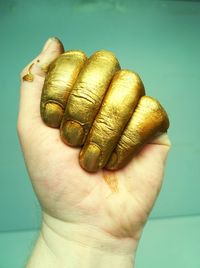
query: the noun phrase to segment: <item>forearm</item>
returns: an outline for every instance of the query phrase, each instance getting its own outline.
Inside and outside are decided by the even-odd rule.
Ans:
[[[55,228],[55,224],[53,221],[53,230],[51,224],[52,220],[48,218],[47,222],[44,221],[36,244],[31,256],[27,264],[26,268],[78,268],[80,267],[85,268],[107,268],[113,267],[118,268],[131,268],[134,266],[135,244],[134,242],[127,239],[127,241],[123,241],[113,238],[113,239],[106,235],[98,233],[92,226],[90,231],[85,225],[80,231],[80,227],[70,223],[66,225],[58,221]]]

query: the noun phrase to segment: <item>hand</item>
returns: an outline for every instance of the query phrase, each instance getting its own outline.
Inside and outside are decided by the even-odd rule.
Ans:
[[[83,243],[94,245],[101,248],[102,244],[112,242],[112,250],[115,246],[121,250],[130,254],[135,251],[145,223],[159,192],[162,182],[165,163],[170,146],[169,140],[166,134],[158,137],[144,147],[136,157],[125,167],[117,171],[100,171],[94,174],[87,173],[79,166],[78,159],[79,149],[75,149],[67,146],[61,141],[59,130],[47,127],[41,119],[40,112],[40,100],[46,72],[46,67],[63,52],[63,47],[60,41],[54,38],[49,40],[40,55],[29,64],[22,72],[21,77],[22,78],[29,72],[31,82],[21,79],[21,91],[20,104],[18,122],[18,131],[22,149],[27,167],[34,189],[42,208],[43,214],[43,225],[59,234],[67,239],[82,243],[81,239],[85,239]],[[72,233],[67,230],[74,230],[72,226],[75,226],[75,232],[81,233],[79,237]]]
[[[166,132],[169,126],[169,122],[168,117],[164,109],[157,100],[145,95],[145,91],[144,86],[139,76],[131,70],[121,70],[118,60],[112,52],[104,50],[96,51],[88,60],[86,55],[82,51],[76,50],[70,50],[60,55],[49,67],[44,84],[41,99],[41,115],[44,123],[51,127],[60,128],[61,139],[68,145],[78,147],[83,146],[79,155],[79,163],[86,171],[95,172],[103,168],[110,170],[116,170],[123,167],[140,151],[143,146],[159,133]]]

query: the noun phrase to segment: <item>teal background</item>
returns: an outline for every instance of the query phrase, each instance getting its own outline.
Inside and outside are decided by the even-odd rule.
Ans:
[[[148,1],[92,0],[58,1],[54,0],[44,1],[12,1],[0,1],[0,74],[1,94],[0,115],[1,123],[0,146],[0,230],[5,238],[5,233],[16,234],[19,240],[20,232],[37,230],[40,222],[40,209],[32,189],[25,167],[16,132],[19,95],[19,75],[21,71],[40,51],[46,39],[52,36],[57,36],[63,41],[66,50],[73,49],[82,49],[89,55],[100,49],[107,49],[113,51],[117,56],[123,68],[129,68],[139,73],[145,85],[147,94],[158,98],[169,113],[171,125],[169,133],[173,145],[168,161],[164,184],[156,204],[151,214],[150,227],[147,225],[138,255],[139,262],[137,267],[164,267],[165,259],[159,254],[161,262],[153,262],[152,266],[145,266],[143,255],[147,257],[146,261],[153,256],[157,256],[157,252],[145,250],[145,246],[151,237],[158,237],[160,231],[166,232],[157,245],[152,244],[149,248],[160,246],[160,251],[168,251],[164,241],[168,235],[168,225],[163,224],[171,218],[175,221],[172,240],[174,245],[179,245],[184,242],[174,236],[181,235],[180,226],[185,226],[185,233],[193,231],[193,236],[188,236],[187,241],[189,246],[184,249],[187,254],[193,254],[194,265],[189,266],[189,261],[179,262],[175,265],[170,267],[200,267],[195,249],[200,253],[200,229],[198,216],[200,212],[200,126],[199,122],[200,106],[200,1]],[[6,264],[5,254],[1,266],[1,254],[0,257],[0,267],[21,267]],[[0,235],[0,247],[6,244],[9,249],[12,239],[7,245]],[[179,260],[180,255],[174,253],[173,258]],[[181,216],[183,220],[179,222]]]

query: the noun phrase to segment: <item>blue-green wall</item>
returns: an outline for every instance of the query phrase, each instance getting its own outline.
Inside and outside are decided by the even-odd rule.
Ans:
[[[143,80],[148,94],[158,98],[169,113],[171,123],[171,127],[169,132],[173,145],[169,159],[163,187],[151,217],[166,217],[196,214],[200,213],[200,111],[200,3],[191,1],[117,1],[112,0],[90,1],[66,1],[46,1],[10,1],[0,1],[0,113],[1,121],[0,144],[0,231],[38,228],[40,216],[40,209],[33,192],[25,168],[16,133],[16,125],[19,95],[19,74],[25,65],[35,57],[48,37],[57,36],[64,42],[66,50],[71,49],[81,49],[90,54],[99,49],[108,49],[116,53],[122,67],[132,69],[138,72]]]

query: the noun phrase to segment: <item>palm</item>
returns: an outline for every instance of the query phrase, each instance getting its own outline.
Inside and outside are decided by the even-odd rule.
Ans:
[[[126,237],[137,236],[146,220],[159,190],[162,179],[163,166],[161,154],[165,146],[152,144],[147,145],[141,153],[136,157],[132,161],[127,167],[114,173],[106,171],[106,177],[109,179],[116,178],[118,186],[118,191],[114,193],[104,179],[105,174],[101,171],[96,174],[90,174],[86,172],[79,166],[78,159],[79,149],[70,148],[61,141],[58,130],[47,127],[41,122],[38,127],[34,124],[34,129],[29,129],[31,136],[29,135],[28,150],[24,150],[26,159],[32,159],[27,161],[28,170],[31,175],[33,185],[42,207],[44,211],[52,216],[64,221],[92,224],[117,237]]]
[[[113,192],[104,179],[105,175],[102,171],[95,174],[90,174],[86,172],[79,166],[78,159],[79,149],[75,149],[65,145],[60,139],[59,130],[47,127],[41,120],[39,111],[41,92],[44,81],[44,74],[36,63],[31,71],[35,74],[34,83],[26,82],[22,83],[21,90],[20,109],[18,121],[18,130],[27,166],[34,188],[42,207],[43,211],[56,218],[65,222],[84,223],[97,227],[117,237],[133,237],[137,238],[143,226],[152,207],[160,188],[162,182],[164,161],[170,144],[165,145],[163,141],[153,144],[146,145],[144,149],[124,168],[116,172],[107,172],[107,178],[112,179],[114,176],[118,184],[118,192]],[[49,51],[44,50],[35,61],[38,59],[45,65],[53,61],[63,50],[59,42],[55,40]],[[27,73],[28,65],[21,74]]]

